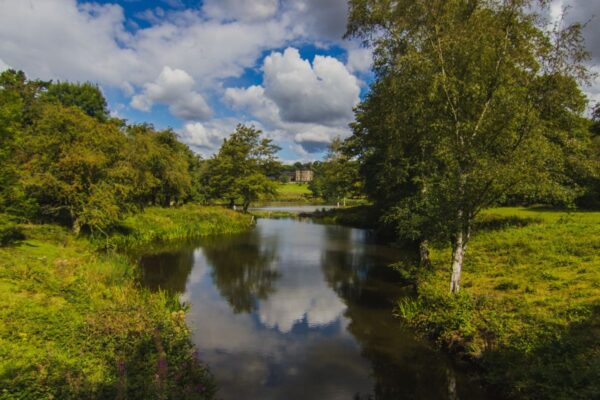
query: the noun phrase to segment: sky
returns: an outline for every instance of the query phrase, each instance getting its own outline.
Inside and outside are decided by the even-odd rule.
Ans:
[[[112,113],[131,122],[150,122],[160,129],[172,127],[192,149],[205,156],[213,154],[238,123],[253,124],[282,147],[279,156],[287,162],[316,160],[322,158],[329,142],[336,136],[346,137],[350,132],[348,125],[353,119],[353,109],[364,96],[372,79],[370,50],[353,41],[343,40],[347,16],[347,0],[98,0],[93,2],[73,0],[0,0],[0,71],[7,68],[22,69],[31,79],[62,80],[97,83],[107,98]],[[568,7],[567,23],[574,21],[589,22],[584,31],[593,69],[600,73],[600,20],[591,18],[596,14],[600,19],[600,0],[555,0],[550,13],[555,16]],[[592,101],[600,101],[600,78],[584,89]]]

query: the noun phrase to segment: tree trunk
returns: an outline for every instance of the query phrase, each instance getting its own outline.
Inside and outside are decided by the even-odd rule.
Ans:
[[[432,267],[432,262],[431,264],[429,249],[429,242],[426,240],[422,240],[419,244],[419,248],[420,266],[424,268],[429,269]]]
[[[78,220],[80,219],[74,219],[72,226],[72,231],[75,236],[79,236],[81,229],[81,222]]]
[[[458,293],[460,290],[460,282],[462,269],[464,258],[465,247],[464,234],[460,228],[454,239],[453,247],[452,260],[452,272],[450,289],[452,293]]]

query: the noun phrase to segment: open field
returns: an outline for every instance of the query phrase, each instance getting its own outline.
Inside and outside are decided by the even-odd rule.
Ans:
[[[293,202],[311,202],[318,199],[312,199],[312,192],[308,189],[308,184],[298,183],[294,183],[290,182],[290,183],[281,184],[278,188],[277,192],[276,201]]]
[[[450,264],[451,251],[446,247],[432,250],[433,271],[422,273],[418,278],[419,295],[415,300],[401,300],[397,313],[410,325],[449,349],[477,362],[483,369],[486,380],[510,397],[533,399],[591,399],[600,394],[600,212],[569,212],[515,208],[487,210],[478,220],[478,228],[469,246],[463,274],[462,290],[459,296],[449,296]]]

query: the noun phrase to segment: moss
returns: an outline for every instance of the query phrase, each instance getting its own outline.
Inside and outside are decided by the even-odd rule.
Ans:
[[[463,274],[463,289],[460,296],[449,296],[450,248],[436,248],[431,253],[435,269],[418,277],[419,296],[408,306],[405,299],[398,307],[398,313],[406,322],[442,345],[453,349],[483,366],[486,379],[503,390],[508,397],[535,399],[586,399],[600,392],[600,328],[599,324],[600,291],[600,213],[503,208],[487,211],[478,222],[478,229],[469,246]]]

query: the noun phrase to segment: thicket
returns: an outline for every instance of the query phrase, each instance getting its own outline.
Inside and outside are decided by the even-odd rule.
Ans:
[[[172,206],[205,199],[200,177],[203,166],[201,159],[179,140],[172,130],[156,130],[150,125],[128,125],[122,120],[111,117],[106,107],[106,102],[98,87],[90,84],[56,83],[27,79],[23,72],[8,70],[0,74],[0,212],[8,214],[20,221],[39,222],[56,222],[69,227],[77,234],[83,229],[94,235],[106,236],[119,220],[129,213],[143,210],[147,206]]]

